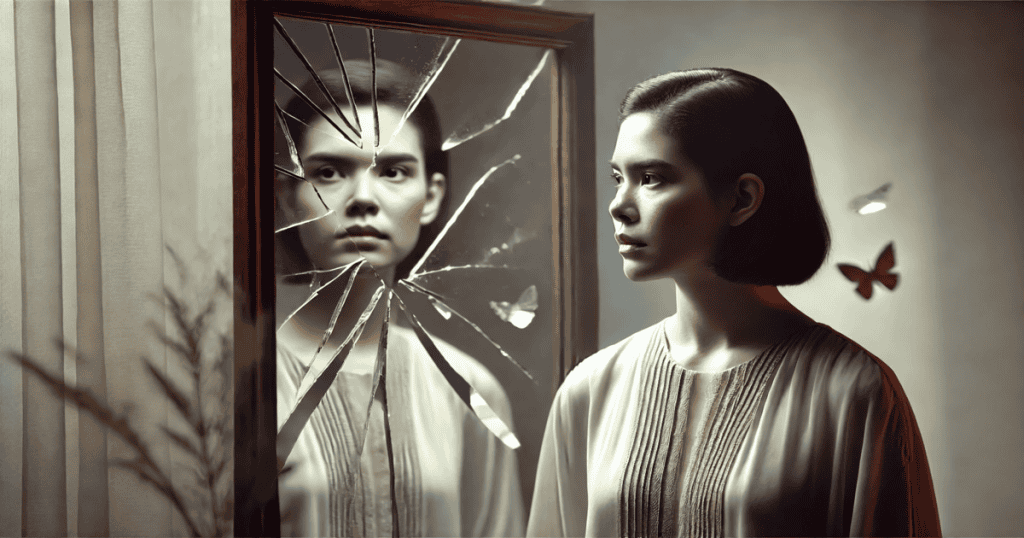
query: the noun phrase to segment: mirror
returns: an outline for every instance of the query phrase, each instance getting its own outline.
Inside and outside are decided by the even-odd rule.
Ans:
[[[595,283],[581,267],[592,267],[593,143],[591,100],[593,90],[592,21],[587,16],[514,6],[459,3],[421,13],[390,2],[318,5],[288,3],[238,7],[235,19],[254,21],[255,33],[244,36],[236,23],[235,45],[257,60],[245,68],[249,102],[236,92],[236,145],[253,144],[236,153],[236,195],[246,203],[236,222],[236,269],[244,297],[236,321],[253,347],[237,346],[236,532],[248,534],[434,534],[511,533],[524,529],[547,409],[564,372],[596,347]],[[280,488],[262,472],[282,470]]]

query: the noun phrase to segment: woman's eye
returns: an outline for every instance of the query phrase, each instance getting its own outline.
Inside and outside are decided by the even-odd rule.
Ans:
[[[610,176],[615,186],[616,185],[617,186],[621,184],[623,180],[622,176],[620,174],[613,172]]]
[[[648,173],[642,175],[641,181],[641,185],[656,185],[661,183],[661,179],[656,175]]]

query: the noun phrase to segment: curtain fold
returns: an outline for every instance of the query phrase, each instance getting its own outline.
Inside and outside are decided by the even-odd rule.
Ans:
[[[163,288],[180,285],[164,248],[173,247],[201,280],[212,277],[211,265],[230,271],[231,199],[230,4],[220,0],[20,0],[0,3],[0,354],[22,352],[42,363],[44,368],[128,414],[130,424],[148,441],[155,461],[183,488],[195,482],[186,457],[170,444],[162,428],[184,428],[146,371],[143,357],[183,387],[189,382],[153,331],[172,328],[160,299]],[[131,456],[121,440],[107,432],[87,414],[68,413],[51,391],[4,356],[0,365],[0,535],[163,536],[188,533],[166,500],[132,473],[109,466],[114,460]],[[78,362],[58,350],[56,339],[68,341],[84,358]],[[62,80],[73,80],[73,92],[61,89]]]
[[[14,7],[18,126],[18,140],[21,236],[22,345],[25,354],[35,357],[41,366],[52,372],[64,372],[63,354],[54,347],[53,339],[63,336],[63,309],[61,259],[61,223],[56,50],[54,5],[48,1],[16,0]],[[67,533],[66,499],[64,403],[54,398],[44,383],[25,372],[22,379],[24,432],[22,436],[22,534],[28,536],[59,536]]]
[[[14,2],[0,2],[0,344],[5,351],[22,352],[22,308],[20,192],[19,180],[17,87],[14,67],[15,61]],[[22,373],[19,367],[10,361],[0,359],[0,474],[0,508],[0,536],[16,536],[21,534],[22,510],[22,442],[23,406]]]
[[[93,36],[93,1],[74,1],[70,5],[70,24],[74,86],[76,226],[77,290],[77,348],[82,356],[98,358],[76,365],[77,386],[88,389],[102,402],[106,403],[105,361],[101,360],[104,350],[102,298],[102,262],[100,247],[100,224],[97,155],[96,87]],[[109,505],[106,432],[96,420],[85,414],[79,416],[79,462],[77,535],[82,536],[110,536],[107,514]]]

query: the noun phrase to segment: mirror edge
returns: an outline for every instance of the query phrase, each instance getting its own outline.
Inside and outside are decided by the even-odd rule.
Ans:
[[[280,514],[277,496],[275,350],[274,320],[273,183],[258,172],[272,163],[272,122],[260,121],[272,107],[272,92],[259,90],[272,86],[271,70],[257,67],[273,60],[272,38],[257,39],[272,32],[272,17],[280,15],[551,48],[557,51],[552,80],[552,122],[554,175],[552,179],[553,252],[554,285],[559,301],[554,314],[553,365],[557,382],[551,389],[552,395],[573,365],[596,351],[598,319],[597,309],[596,240],[592,229],[596,219],[594,83],[594,15],[571,13],[526,6],[442,0],[427,3],[404,0],[257,1],[231,0],[233,144],[235,327],[235,365],[234,536],[275,536],[280,534]]]

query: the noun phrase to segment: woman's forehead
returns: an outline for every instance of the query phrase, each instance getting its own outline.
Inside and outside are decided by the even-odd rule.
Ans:
[[[671,163],[685,160],[678,143],[662,126],[659,115],[649,112],[641,112],[629,115],[621,123],[612,157],[610,163],[613,168],[624,169],[633,165],[638,162],[657,160]]]

